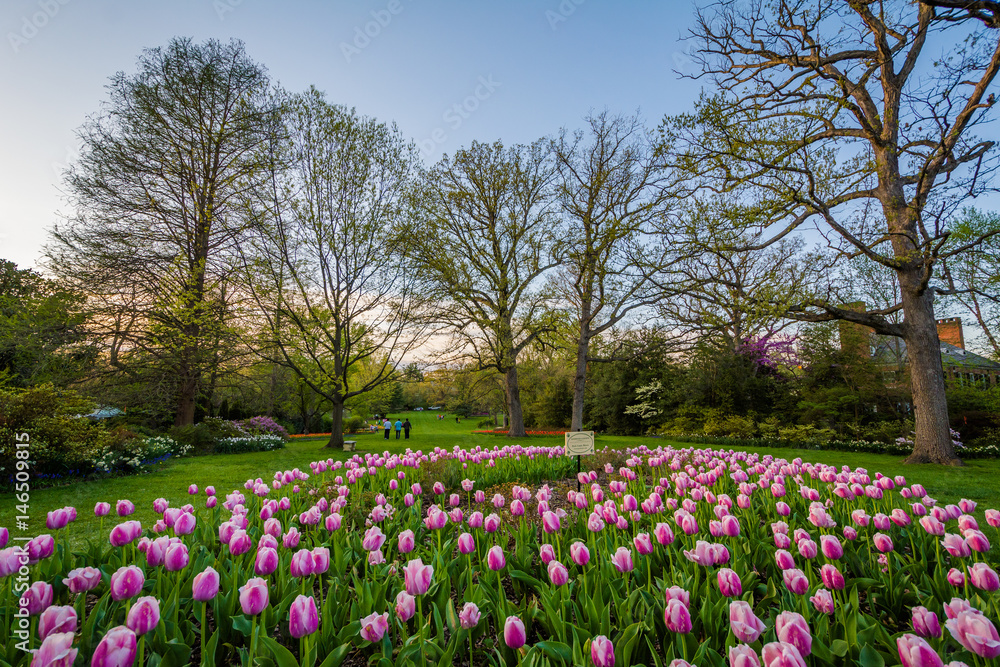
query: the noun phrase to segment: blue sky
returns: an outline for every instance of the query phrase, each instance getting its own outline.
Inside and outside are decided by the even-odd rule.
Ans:
[[[274,79],[293,92],[315,84],[329,99],[385,121],[395,121],[405,135],[415,139],[429,162],[474,140],[524,142],[580,125],[589,109],[642,113],[652,126],[663,116],[688,110],[699,92],[699,83],[677,77],[675,70],[694,72],[681,39],[692,21],[694,5],[689,1],[507,0],[503,2],[407,0],[277,2],[261,0],[183,0],[132,2],[105,0],[5,0],[0,7],[0,91],[0,255],[26,267],[35,265],[48,228],[67,210],[60,192],[60,172],[76,152],[75,132],[87,115],[99,111],[108,77],[118,70],[131,71],[142,48],[164,45],[174,36],[244,40],[249,56],[266,66]]]

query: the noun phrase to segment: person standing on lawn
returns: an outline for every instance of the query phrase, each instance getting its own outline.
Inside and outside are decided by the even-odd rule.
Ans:
[[[410,439],[410,432],[412,425],[408,418],[407,418],[405,422],[401,425],[404,431],[404,439]]]
[[[391,425],[390,421],[387,416],[383,421],[384,433],[384,439],[388,440],[390,435]]]
[[[397,418],[396,422],[395,423],[395,439],[400,439],[400,433],[403,425],[401,421]]]

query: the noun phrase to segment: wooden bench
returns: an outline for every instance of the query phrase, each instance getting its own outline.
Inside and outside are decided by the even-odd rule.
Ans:
[[[345,440],[343,446],[343,451],[356,451],[356,447],[357,441],[353,440]]]

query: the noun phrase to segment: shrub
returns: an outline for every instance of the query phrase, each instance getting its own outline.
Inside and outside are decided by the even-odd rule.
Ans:
[[[50,384],[24,389],[0,388],[0,482],[8,483],[14,468],[13,462],[16,434],[27,433],[30,444],[32,475],[41,479],[71,475],[85,475],[94,471],[93,462],[107,448],[124,447],[139,439],[133,432],[124,427],[108,428],[104,423],[91,421],[83,416],[93,411],[95,403],[72,390],[58,390]]]
[[[493,428],[496,424],[495,419],[491,417],[492,418],[481,419],[477,424],[477,428]]]
[[[359,415],[353,415],[353,416],[346,418],[343,423],[344,431],[350,433],[355,433],[367,430],[366,423],[364,419]]]
[[[239,453],[269,451],[285,448],[285,438],[272,434],[259,434],[225,438],[220,439],[215,445],[214,452],[219,453]]]
[[[254,434],[260,434],[275,435],[285,440],[288,438],[288,433],[285,428],[270,417],[266,416],[256,416],[249,419],[237,423],[240,428],[247,433]]]
[[[93,467],[97,472],[110,473],[127,473],[136,472],[171,458],[183,456],[191,451],[192,447],[165,436],[153,437],[125,442],[117,446],[107,446],[93,462]]]

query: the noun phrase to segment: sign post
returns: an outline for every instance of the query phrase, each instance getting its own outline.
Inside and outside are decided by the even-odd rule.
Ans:
[[[564,453],[567,456],[576,456],[578,461],[577,477],[578,491],[580,490],[580,485],[579,474],[581,471],[581,457],[584,455],[593,455],[595,451],[594,439],[595,433],[592,431],[565,432]]]

